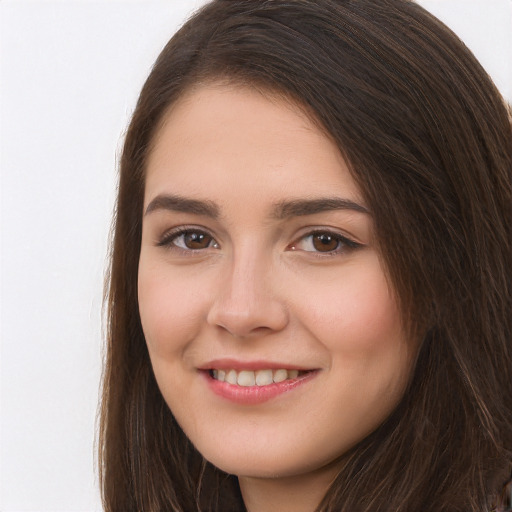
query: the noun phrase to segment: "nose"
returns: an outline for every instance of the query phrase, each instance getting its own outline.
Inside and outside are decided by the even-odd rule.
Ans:
[[[277,292],[279,277],[265,258],[260,258],[255,254],[240,255],[227,264],[224,272],[219,275],[218,290],[212,302],[207,318],[209,324],[225,331],[238,338],[245,338],[265,335],[284,329],[288,323],[288,313],[285,302],[279,297]]]

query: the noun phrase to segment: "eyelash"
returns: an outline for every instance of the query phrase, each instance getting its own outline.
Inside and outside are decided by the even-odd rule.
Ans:
[[[335,232],[327,230],[321,230],[319,229],[305,234],[288,246],[289,250],[295,251],[297,245],[304,242],[308,239],[311,239],[311,244],[314,244],[314,237],[326,236],[331,240],[336,242],[336,249],[325,251],[312,250],[310,251],[302,249],[305,251],[317,257],[328,257],[350,252],[359,248],[363,247],[363,244],[357,242],[347,237]]]
[[[184,248],[179,246],[175,243],[178,238],[184,236],[188,234],[193,234],[201,236],[205,236],[211,238],[212,242],[218,247],[218,245],[213,236],[206,231],[197,228],[184,226],[179,228],[174,229],[164,234],[161,239],[157,243],[157,247],[165,247],[170,249],[175,250],[181,251],[185,253],[190,252],[195,253],[201,251],[205,249],[196,249]]]
[[[193,227],[184,226],[179,228],[174,229],[164,234],[160,240],[155,244],[159,247],[164,247],[172,250],[179,251],[185,254],[190,253],[198,253],[206,249],[219,247],[213,236],[204,230]],[[304,243],[308,239],[317,236],[327,236],[331,240],[336,242],[336,248],[328,251],[303,250],[303,252],[310,253],[318,257],[327,257],[350,252],[362,247],[364,245],[333,231],[317,229],[303,235],[286,247],[291,251],[298,251],[297,247],[300,243]],[[203,248],[197,248],[197,249],[181,247],[175,243],[180,238],[188,234],[199,236],[205,236],[211,239],[209,245]],[[311,243],[315,243],[312,239]]]

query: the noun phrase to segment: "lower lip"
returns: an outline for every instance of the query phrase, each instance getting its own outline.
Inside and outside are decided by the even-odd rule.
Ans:
[[[264,386],[250,386],[246,387],[242,386],[234,385],[214,379],[207,370],[201,372],[205,378],[210,389],[216,394],[234,403],[249,405],[253,405],[263,403],[303,386],[310,381],[317,375],[318,371],[314,370],[307,373],[295,379],[290,379],[279,383],[275,383]]]

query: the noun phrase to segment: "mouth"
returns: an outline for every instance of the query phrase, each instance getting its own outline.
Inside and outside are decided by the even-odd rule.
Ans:
[[[287,395],[293,391],[293,395],[297,396],[295,390],[304,388],[319,374],[320,370],[316,369],[307,370],[303,369],[277,367],[269,368],[263,363],[260,367],[256,362],[247,365],[238,363],[234,369],[227,361],[214,364],[210,367],[200,369],[200,373],[204,376],[208,388],[215,394],[232,403],[243,405],[255,405],[276,399],[282,395]]]
[[[280,368],[282,369],[241,370],[231,369],[212,369],[208,370],[209,376],[213,379],[220,382],[224,382],[234,386],[245,387],[252,387],[254,386],[263,387],[299,379],[307,375],[312,370],[301,370]]]

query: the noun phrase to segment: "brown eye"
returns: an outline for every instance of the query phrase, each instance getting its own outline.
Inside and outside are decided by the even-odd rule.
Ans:
[[[312,244],[315,250],[319,252],[331,252],[337,250],[340,244],[340,238],[327,233],[320,233],[312,236]]]
[[[289,246],[289,249],[296,251],[301,251],[329,255],[345,254],[346,253],[361,247],[361,244],[337,233],[328,231],[315,231],[304,236]]]
[[[192,231],[190,232],[186,232],[182,234],[183,241],[183,245],[187,248],[193,250],[204,249],[210,247],[214,239],[209,235],[205,233]],[[175,240],[176,245],[181,245],[176,242],[180,237]]]
[[[215,248],[219,247],[217,243],[213,237],[207,233],[200,230],[195,230],[187,229],[165,235],[164,237],[157,245],[161,247],[166,247],[170,249],[177,248],[186,251],[194,251],[207,249],[211,247]]]

